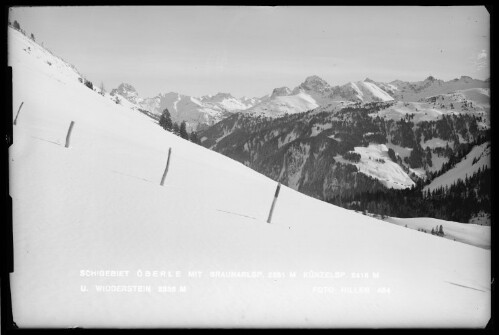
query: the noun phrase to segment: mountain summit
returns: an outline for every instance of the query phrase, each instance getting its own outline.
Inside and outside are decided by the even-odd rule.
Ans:
[[[331,87],[325,80],[320,77],[316,75],[308,76],[305,80],[299,87],[304,89],[307,90],[311,90],[321,92],[331,88]]]
[[[118,86],[118,88],[114,89],[110,92],[110,95],[113,96],[119,95],[121,96],[130,102],[136,104],[140,103],[142,99],[141,98],[140,99],[137,91],[131,84],[125,83],[123,83]]]

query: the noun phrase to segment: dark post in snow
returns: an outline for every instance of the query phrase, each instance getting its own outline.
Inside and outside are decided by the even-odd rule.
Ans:
[[[19,108],[15,118],[13,124],[16,125],[18,116],[19,116],[19,114],[24,102],[22,102]]]
[[[70,143],[70,139],[73,127],[75,122],[73,121],[72,120],[68,130],[66,138],[66,142],[65,147],[68,148]]]
[[[170,146],[168,153],[168,157],[166,167],[163,174],[161,182],[161,184],[159,185],[163,186],[169,167],[171,152],[171,148]]]
[[[279,182],[275,193],[274,200],[273,200],[269,215],[267,222],[270,223],[271,223],[271,220],[272,216],[276,201],[277,201],[277,197],[278,197],[281,185],[281,183]]]

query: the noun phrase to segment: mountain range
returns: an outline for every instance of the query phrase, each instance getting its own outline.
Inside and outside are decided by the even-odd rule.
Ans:
[[[181,123],[185,120],[188,130],[200,130],[214,124],[234,112],[238,111],[245,110],[259,103],[261,99],[244,97],[236,98],[229,93],[219,93],[215,95],[207,95],[200,97],[195,97],[173,92],[165,93],[161,93],[151,98],[140,98],[137,91],[131,84],[123,83],[109,93],[112,97],[118,97],[123,101],[131,108],[144,110],[157,117],[161,115],[165,108],[169,111],[173,122]]]
[[[292,91],[286,88],[275,89],[269,99],[244,111],[232,115],[199,133],[203,146],[224,154],[300,192],[349,208],[364,209],[366,194],[379,193],[399,194],[395,190],[416,190],[418,199],[426,197],[428,204],[432,197],[447,197],[443,193],[461,182],[468,183],[464,188],[478,196],[469,199],[465,194],[466,202],[458,209],[441,205],[441,212],[417,212],[419,216],[430,215],[443,219],[469,223],[485,212],[491,213],[486,184],[490,165],[490,90],[487,82],[464,77],[446,82],[430,77],[422,81],[411,83],[396,81],[387,84],[374,82],[370,79],[333,88],[317,76],[312,76]],[[417,216],[416,201],[401,213],[388,205],[380,209],[374,201],[370,212],[407,216]],[[453,199],[446,202],[455,204],[460,201]],[[352,204],[362,204],[359,208]]]
[[[376,82],[368,78],[362,81],[350,82],[341,86],[332,86],[318,76],[314,75],[306,78],[303,83],[292,89],[285,87],[276,88],[269,94],[263,97],[251,98],[243,97],[237,98],[228,93],[221,93],[199,97],[195,97],[173,92],[159,94],[151,98],[142,98],[132,85],[124,83],[111,91],[111,96],[118,96],[133,108],[144,110],[158,117],[166,107],[169,111],[173,121],[178,123],[185,121],[189,129],[200,131],[220,121],[226,117],[236,112],[242,112],[256,116],[280,117],[284,115],[304,112],[320,107],[343,105],[352,102],[366,103],[371,102],[396,101],[415,102],[430,96],[449,93],[470,88],[489,88],[489,80],[483,81],[464,76],[448,81],[438,80],[431,76],[422,81],[410,82],[395,80],[389,83]]]

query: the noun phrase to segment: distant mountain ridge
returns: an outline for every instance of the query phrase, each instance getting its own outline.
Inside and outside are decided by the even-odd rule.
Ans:
[[[185,121],[189,130],[199,130],[215,123],[221,120],[233,112],[248,109],[259,102],[259,98],[250,98],[244,97],[240,99],[234,97],[229,93],[218,93],[215,95],[208,95],[200,97],[194,97],[173,92],[165,93],[161,93],[151,98],[141,98],[138,94],[136,89],[132,85],[125,83],[121,83],[117,88],[112,90],[110,94],[113,96],[118,96],[126,100],[132,104],[131,108],[146,110],[157,116],[161,115],[166,107],[169,111],[173,121],[179,123]]]
[[[411,82],[396,80],[389,83],[390,87],[395,88],[390,91],[388,88],[388,93],[392,95],[395,99],[403,101],[419,101],[429,96],[451,93],[458,90],[463,90],[471,88],[487,88],[491,86],[488,80],[480,80],[474,79],[468,76],[462,76],[449,81],[445,81],[429,76],[425,80],[416,82]]]
[[[259,98],[236,98],[229,93],[220,93],[198,97],[194,97],[173,92],[159,94],[151,98],[143,98],[139,96],[136,90],[132,85],[124,83],[111,91],[111,95],[121,96],[137,108],[143,109],[157,116],[161,115],[164,109],[168,108],[174,122],[186,121],[189,129],[194,130],[203,130],[236,112],[242,112],[255,116],[278,117],[288,114],[302,113],[319,107],[336,106],[340,104],[356,103],[383,102],[397,100],[407,102],[414,102],[421,101],[430,96],[453,93],[458,90],[463,90],[473,88],[489,88],[489,82],[479,80],[464,76],[446,82],[430,76],[422,81],[412,82],[397,80],[388,83],[378,82],[368,78],[362,81],[352,82],[339,86],[332,86],[319,76],[313,75],[308,77],[299,85],[293,89],[284,86],[276,88],[269,95]]]

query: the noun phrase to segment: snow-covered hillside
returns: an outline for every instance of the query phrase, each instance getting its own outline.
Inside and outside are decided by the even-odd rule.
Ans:
[[[384,185],[389,188],[398,189],[402,189],[409,188],[415,185],[414,181],[409,176],[401,167],[401,166],[391,160],[388,155],[388,147],[384,144],[371,144],[367,147],[355,147],[354,151],[360,155],[360,162],[354,163],[345,160],[340,156],[336,156],[335,160],[349,164],[356,165],[360,172],[377,179]]]
[[[13,68],[13,106],[24,104],[13,134],[13,143],[9,152],[11,197],[13,202],[14,238],[14,272],[11,276],[13,318],[19,327],[208,327],[212,326],[319,327],[485,327],[491,315],[490,251],[382,222],[314,199],[282,186],[270,225],[266,221],[276,186],[275,182],[231,159],[166,132],[151,119],[90,90],[65,70],[46,64],[56,60],[17,31],[9,28],[9,63]],[[165,186],[159,186],[169,147],[172,155]],[[63,146],[70,121],[75,121],[69,148]]]
[[[251,107],[256,103],[255,98],[251,99],[238,99],[234,97],[229,93],[218,93],[215,95],[209,95],[201,97],[199,100],[206,104],[213,105],[214,108],[220,107],[228,111],[236,111],[243,110],[247,109]]]
[[[352,101],[368,102],[377,101],[390,101],[394,99],[391,96],[373,82],[368,79],[364,80],[366,81],[351,82],[341,87],[341,95],[345,98]]]
[[[488,101],[487,91],[483,90],[481,94],[475,90],[468,90],[466,91],[460,91],[450,94],[432,96],[427,98],[420,102],[410,102],[396,101],[387,108],[381,110],[375,113],[369,115],[373,117],[379,116],[387,120],[392,120],[397,121],[407,116],[411,116],[411,122],[418,123],[424,121],[433,121],[442,118],[443,115],[459,115],[463,114],[474,115],[481,118],[483,120],[479,123],[482,128],[490,128],[490,105]],[[469,99],[465,99],[465,94],[475,97],[482,103],[477,103]]]
[[[429,234],[434,227],[442,225],[445,236],[442,237],[455,241],[468,244],[487,249],[490,249],[491,245],[491,227],[475,224],[465,224],[457,222],[448,221],[431,218],[403,218],[387,217],[385,221],[416,230],[423,229]]]
[[[294,95],[289,95],[285,96],[281,95],[273,95],[272,98],[253,107],[245,111],[246,114],[256,116],[260,115],[272,117],[278,117],[287,114],[292,114],[304,112],[320,107],[315,100],[309,95],[303,92],[301,92]]]
[[[424,191],[428,190],[432,191],[440,187],[444,187],[449,186],[458,180],[458,179],[465,180],[467,176],[470,177],[480,169],[486,167],[490,168],[491,164],[491,146],[489,141],[473,148],[462,160],[451,169],[433,180],[429,185],[425,186]]]
[[[484,81],[473,79],[471,77],[465,76],[448,81],[440,80],[430,76],[423,81],[413,82],[409,82],[398,80],[393,81],[386,85],[393,88],[391,92],[390,92],[395,99],[403,101],[418,101],[427,97],[442,94],[446,94],[461,90],[477,88],[488,88],[490,84],[488,80]]]

